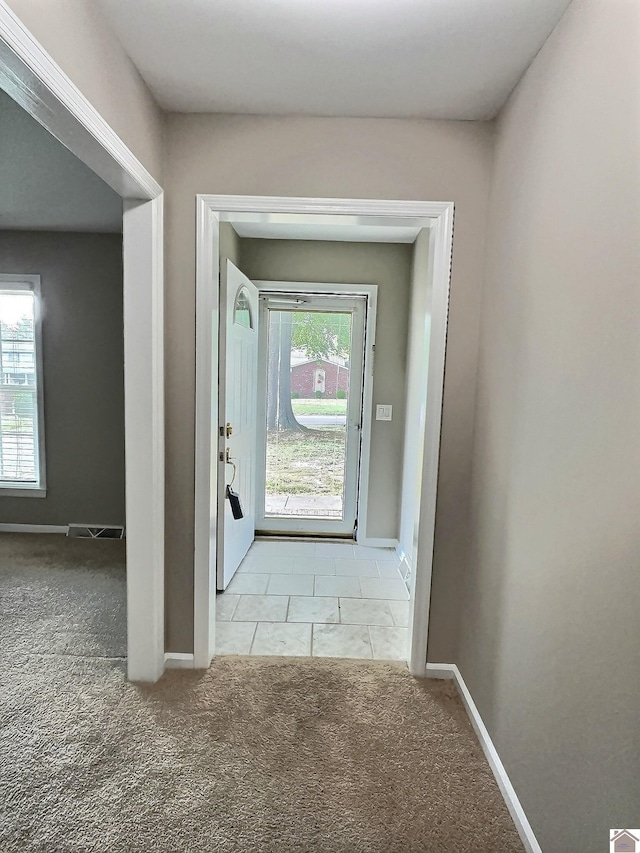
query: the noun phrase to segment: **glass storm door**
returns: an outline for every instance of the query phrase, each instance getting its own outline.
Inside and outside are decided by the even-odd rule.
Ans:
[[[362,413],[362,396],[366,298],[349,296],[298,294],[262,294],[260,300],[260,369],[258,403],[258,421],[263,430],[258,452],[256,531],[272,533],[352,535],[356,524]]]

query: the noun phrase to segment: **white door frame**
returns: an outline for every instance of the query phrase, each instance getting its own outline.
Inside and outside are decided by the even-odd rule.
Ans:
[[[163,195],[161,187],[4,2],[0,0],[0,86],[47,130],[123,198],[124,346],[126,485],[126,520],[128,677],[132,680],[156,681],[164,670],[164,463],[163,290]]]
[[[322,214],[384,217],[389,220],[418,216],[433,233],[433,248],[429,272],[433,286],[429,343],[428,396],[424,421],[420,426],[424,451],[420,509],[420,533],[414,574],[410,639],[409,668],[414,676],[426,673],[428,627],[434,536],[450,276],[453,236],[453,202],[394,201],[213,195],[197,195],[196,303],[195,530],[194,581],[194,666],[207,668],[214,654],[216,488],[217,467],[216,460],[218,420],[217,416],[219,229],[221,215],[237,213],[268,213]]]
[[[364,545],[369,544],[366,540],[366,517],[367,513],[372,410],[373,402],[373,358],[375,342],[377,311],[377,285],[331,283],[267,281],[257,280],[253,283],[258,287],[260,293],[276,292],[281,293],[305,293],[329,296],[333,294],[341,296],[366,297],[363,344],[360,437],[360,446],[357,463],[356,500],[357,541]],[[258,458],[257,488],[264,488],[266,477],[264,456]],[[259,383],[259,395],[263,396],[266,392],[266,385],[264,375]],[[261,440],[265,438],[263,430]],[[256,512],[256,523],[259,516]]]

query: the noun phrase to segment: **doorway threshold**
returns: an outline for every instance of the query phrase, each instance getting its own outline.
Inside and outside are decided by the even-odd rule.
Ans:
[[[308,534],[275,532],[257,530],[255,536],[256,541],[278,541],[301,542],[314,542],[318,541],[343,543],[354,542],[356,541],[353,534],[344,534],[344,535],[332,533],[327,534],[319,533]]]

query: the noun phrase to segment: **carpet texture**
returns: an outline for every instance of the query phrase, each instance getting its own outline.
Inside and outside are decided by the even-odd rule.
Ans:
[[[506,853],[524,850],[452,683],[412,679],[402,665],[306,658],[218,658],[208,672],[170,672],[153,687],[125,682],[124,639],[125,599],[122,543],[67,540],[62,537],[0,535],[0,851],[51,853],[194,853],[207,852],[390,853],[464,851]]]

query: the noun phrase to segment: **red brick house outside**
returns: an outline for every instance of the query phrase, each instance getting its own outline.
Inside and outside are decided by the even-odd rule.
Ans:
[[[341,391],[347,394],[349,386],[349,368],[324,360],[314,360],[295,365],[291,370],[291,388],[292,396],[302,398],[313,398],[317,396],[316,391],[320,391],[323,398],[334,399],[338,396],[337,392]]]

